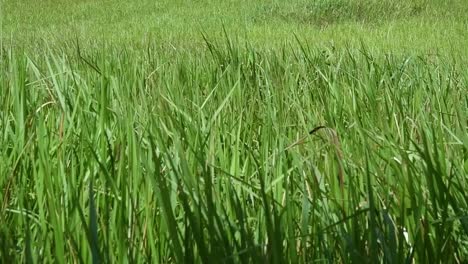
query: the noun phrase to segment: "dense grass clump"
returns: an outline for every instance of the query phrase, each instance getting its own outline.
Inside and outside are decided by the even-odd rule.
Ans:
[[[207,48],[196,51],[171,50],[149,47],[143,51],[107,46],[102,49],[75,52],[50,50],[36,56],[10,47],[3,51],[0,73],[0,223],[0,257],[3,262],[77,262],[102,261],[106,263],[137,262],[271,263],[290,262],[318,262],[459,263],[468,261],[468,199],[466,195],[468,167],[467,98],[468,77],[465,64],[447,57],[390,55],[371,53],[364,48],[335,50],[310,48],[300,42],[281,48],[256,50],[248,45],[243,46],[228,39],[224,44],[207,42]]]

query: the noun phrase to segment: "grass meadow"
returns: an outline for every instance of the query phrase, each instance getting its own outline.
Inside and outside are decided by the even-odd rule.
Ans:
[[[1,0],[0,112],[0,263],[468,263],[468,52],[468,3],[463,0],[384,0],[246,1],[240,0],[148,1]]]

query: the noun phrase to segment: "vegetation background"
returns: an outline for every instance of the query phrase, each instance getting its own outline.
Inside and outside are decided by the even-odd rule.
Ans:
[[[0,124],[0,262],[53,263],[147,263],[213,263],[295,263],[299,262],[360,263],[467,263],[468,259],[468,133],[468,2],[464,0],[294,0],[290,1],[202,0],[184,1],[58,0],[1,0]]]

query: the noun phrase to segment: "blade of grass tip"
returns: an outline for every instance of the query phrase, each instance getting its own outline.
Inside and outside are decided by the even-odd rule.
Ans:
[[[233,59],[234,54],[233,53],[233,44],[231,39],[229,35],[225,26],[224,21],[222,24],[222,30],[224,35],[228,50],[230,57],[230,59]]]
[[[220,61],[221,57],[222,57],[220,52],[212,42],[208,40],[208,38],[206,34],[204,33],[202,33],[202,37],[204,40],[207,46],[209,51],[213,58],[219,61]]]
[[[95,264],[100,263],[99,243],[98,240],[98,228],[97,213],[94,200],[93,185],[94,177],[91,177],[89,185],[89,224],[90,240],[90,244],[92,256],[92,263]]]
[[[309,52],[307,52],[304,45],[299,38],[295,32],[294,34],[293,34],[302,52],[308,63],[312,65],[312,62],[310,58],[309,57]]]

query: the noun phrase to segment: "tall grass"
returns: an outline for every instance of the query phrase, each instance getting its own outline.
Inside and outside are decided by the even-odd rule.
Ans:
[[[0,103],[0,255],[2,261],[37,263],[49,262],[160,263],[174,262],[233,263],[331,262],[384,263],[440,262],[459,263],[468,261],[468,199],[464,191],[468,188],[467,73],[457,59],[376,54],[363,48],[336,50],[310,48],[299,41],[280,49],[260,50],[227,39],[222,44],[206,41],[207,49],[197,51],[165,50],[154,47],[139,51],[108,46],[91,51],[68,51],[48,50],[37,56],[10,47],[4,50],[0,72],[1,97]]]

